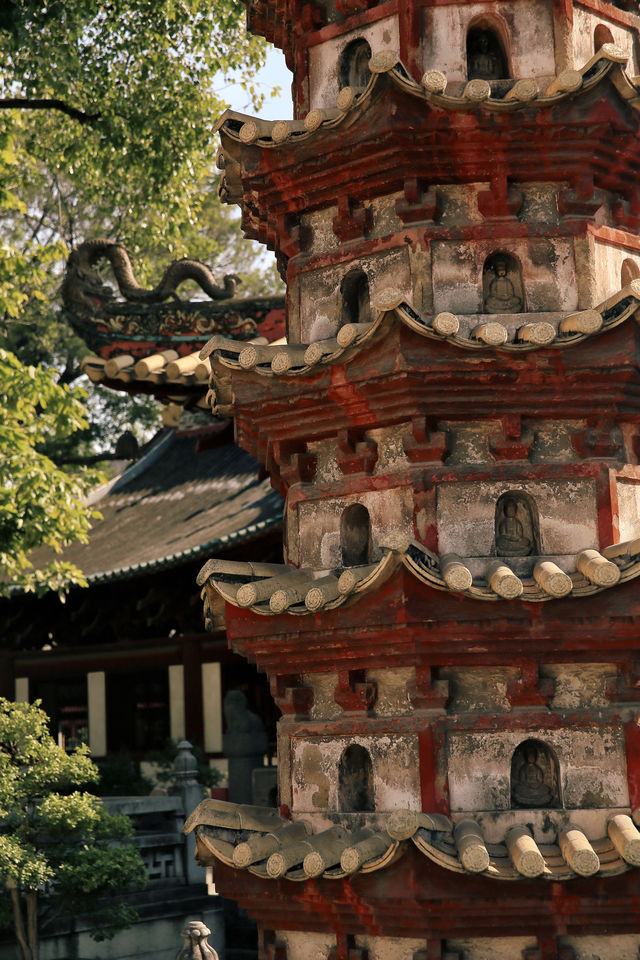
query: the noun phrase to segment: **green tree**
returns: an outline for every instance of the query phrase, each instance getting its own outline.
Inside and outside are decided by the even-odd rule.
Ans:
[[[137,848],[124,842],[131,837],[132,827],[127,816],[106,814],[98,798],[79,789],[98,780],[98,771],[84,746],[69,754],[57,746],[49,733],[47,716],[37,704],[15,703],[0,698],[0,875],[9,893],[4,922],[12,923],[21,960],[39,960],[38,937],[55,916],[90,914],[94,927],[93,937],[98,940],[108,938],[134,921],[136,915],[119,896],[126,888],[143,886],[147,877]]]
[[[64,261],[70,248],[81,241],[102,236],[127,243],[140,284],[152,283],[166,261],[188,255],[205,259],[216,273],[243,273],[246,293],[273,292],[274,270],[256,262],[254,247],[241,241],[240,221],[216,201],[214,122],[225,106],[215,90],[223,76],[232,73],[258,107],[260,98],[250,79],[264,59],[266,44],[246,34],[241,0],[50,0],[6,0],[0,7],[0,237],[0,338],[25,363],[54,366],[61,383],[73,383],[80,375],[79,361],[87,350],[56,311]],[[99,447],[120,430],[123,419],[137,417],[151,427],[157,418],[147,400],[133,405],[128,397],[112,396],[88,403],[94,445]]]
[[[58,552],[72,540],[86,540],[92,513],[83,501],[97,475],[86,470],[65,471],[56,466],[45,452],[87,424],[78,391],[54,382],[52,371],[23,366],[14,355],[0,348],[0,449],[2,453],[2,480],[0,484],[0,595],[6,594],[15,586],[40,592],[56,588],[61,594],[69,583],[85,583],[79,570],[69,563],[53,560],[36,571],[26,555],[39,546],[47,546]]]

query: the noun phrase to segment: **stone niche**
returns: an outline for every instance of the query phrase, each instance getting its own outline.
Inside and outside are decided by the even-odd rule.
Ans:
[[[372,54],[385,49],[399,50],[399,32],[397,15],[358,28],[309,48],[309,109],[335,107],[339,91],[346,83],[343,67],[345,50],[357,40],[361,38],[368,43]]]
[[[470,31],[484,30],[495,35],[505,56],[508,76],[515,79],[534,77],[542,81],[555,75],[558,70],[555,62],[552,6],[544,0],[518,0],[510,3],[472,3],[428,6],[423,8],[422,51],[422,62],[424,71],[434,69],[443,72],[449,81],[450,89],[452,83],[466,83],[468,76],[467,42]]]
[[[605,42],[612,42],[629,54],[629,60],[626,67],[628,73],[633,76],[637,74],[639,64],[636,45],[636,31],[630,26],[618,23],[599,12],[594,11],[575,3],[573,10],[573,23],[571,36],[574,64],[578,67],[587,62],[598,48]]]
[[[450,311],[462,319],[462,332],[468,336],[473,327],[495,313],[500,321],[513,333],[524,321],[523,314],[557,314],[577,309],[578,302],[575,260],[572,240],[564,238],[532,238],[513,240],[504,245],[500,240],[466,241],[437,241],[432,244],[432,283],[435,313]],[[493,308],[491,295],[492,285],[498,292],[500,283],[510,285],[514,309],[498,311]],[[516,314],[510,325],[507,313]],[[499,259],[504,264],[504,271],[498,264]]]
[[[295,814],[307,813],[342,814],[371,814],[399,809],[421,810],[419,767],[418,738],[413,735],[400,736],[311,738],[291,741],[292,771],[292,809]]]
[[[335,336],[343,322],[355,322],[358,318],[349,306],[350,290],[347,278],[362,275],[365,279],[370,300],[380,291],[392,286],[398,288],[411,300],[412,286],[409,254],[406,247],[348,261],[338,265],[306,272],[300,275],[299,282],[300,297],[299,316],[300,339],[303,344]],[[367,311],[362,310],[361,320],[374,319]],[[292,331],[297,328],[296,318],[292,317],[290,322]]]
[[[535,732],[534,739],[544,746],[557,763],[558,802],[549,806],[572,810],[626,807],[629,803],[623,730],[617,726],[586,729],[543,730]],[[533,739],[529,731],[505,730],[498,732],[465,732],[449,733],[447,743],[448,778],[452,813],[464,812],[501,811],[523,809],[522,803],[513,801],[512,765],[520,747]],[[535,760],[545,776],[539,746]],[[541,807],[539,803],[534,803],[531,810]]]
[[[574,556],[583,549],[598,548],[596,481],[584,479],[557,479],[516,484],[505,482],[468,483],[444,482],[437,486],[437,524],[440,555],[455,553],[470,560],[473,574],[481,575],[486,563],[473,563],[475,558],[508,557],[511,564],[518,558],[524,562],[523,574],[529,572],[537,556],[553,557],[563,569],[575,570]],[[511,542],[513,549],[506,549]]]
[[[357,504],[363,506],[369,514],[369,535],[366,554],[360,563],[375,563],[383,556],[379,544],[390,530],[400,530],[410,539],[413,535],[413,495],[410,487],[364,492],[356,496],[324,500],[304,501],[288,512],[288,560],[297,565],[322,570],[332,569],[352,564],[343,551],[349,545],[343,542],[348,531],[342,516]]]

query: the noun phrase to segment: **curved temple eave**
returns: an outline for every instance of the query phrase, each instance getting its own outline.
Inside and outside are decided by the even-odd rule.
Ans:
[[[245,822],[251,807],[220,801],[206,800],[196,809],[185,825],[185,832],[196,831],[198,859],[205,866],[218,860],[232,869],[245,870],[265,880],[282,879],[303,882],[312,878],[341,879],[357,873],[370,873],[386,868],[407,852],[410,841],[427,858],[442,868],[469,876],[481,876],[496,880],[531,880],[564,881],[588,876],[613,877],[639,865],[638,845],[640,835],[628,810],[607,816],[607,835],[591,842],[579,827],[567,823],[563,813],[555,822],[556,843],[538,844],[524,822],[510,827],[498,843],[485,841],[480,823],[470,814],[454,821],[443,815],[401,810],[376,815],[376,825],[356,831],[335,827],[316,834],[307,820],[286,821],[274,810],[264,823],[260,822],[269,811],[259,809],[254,823]],[[523,836],[527,845],[528,855],[524,860],[519,854],[519,840]],[[576,848],[582,850],[582,857],[575,857]]]
[[[586,556],[597,551],[584,551],[576,557],[576,570],[571,575],[556,571],[562,581],[559,588],[550,582],[546,570],[536,571],[544,562],[537,564],[533,578],[520,580],[508,567],[508,561],[498,565],[500,569],[487,580],[474,579],[462,558],[455,557],[455,570],[450,570],[448,558],[440,559],[416,542],[392,535],[381,545],[385,552],[378,564],[349,568],[341,572],[301,570],[283,565],[262,577],[254,577],[252,565],[246,564],[246,577],[238,574],[238,564],[234,563],[234,576],[225,574],[224,561],[211,561],[203,567],[198,578],[199,585],[217,594],[233,606],[245,608],[260,616],[271,616],[279,614],[304,615],[332,610],[355,601],[380,588],[402,565],[422,583],[437,590],[455,593],[481,601],[518,600],[526,602],[545,602],[549,600],[590,596],[640,576],[640,539],[613,545],[595,556],[599,571],[594,571],[593,558]]]

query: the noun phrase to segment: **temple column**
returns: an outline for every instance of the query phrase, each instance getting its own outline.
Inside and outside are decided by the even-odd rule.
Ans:
[[[107,748],[106,707],[106,676],[104,671],[87,672],[88,723],[89,731],[89,745],[93,758],[106,756]]]
[[[169,666],[169,699],[170,721],[170,738],[175,741],[182,741],[185,737],[185,699],[184,676],[184,667],[181,663]]]
[[[221,678],[221,666],[219,662],[201,664],[202,686],[207,689],[207,696],[203,704],[204,738],[204,748],[207,753],[220,753],[223,747],[222,730],[222,701]]]
[[[29,702],[29,677],[15,677],[15,700],[18,702]]]

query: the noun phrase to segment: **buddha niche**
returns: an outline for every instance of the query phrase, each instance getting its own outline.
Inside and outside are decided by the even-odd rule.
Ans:
[[[513,806],[524,808],[559,807],[557,762],[551,750],[542,742],[531,739],[519,745],[513,756],[511,771],[511,797]]]
[[[503,494],[496,504],[495,527],[495,535],[496,555],[504,557],[524,557],[534,554],[539,554],[539,548],[536,535],[536,524],[534,518],[534,509],[527,495],[520,492]]]
[[[508,73],[506,59],[499,38],[492,29],[484,28],[471,28],[467,37],[467,71],[468,79],[499,80],[508,78]]]
[[[517,313],[522,311],[523,307],[522,285],[519,266],[513,257],[506,254],[496,254],[486,260],[483,270],[483,308],[485,313]]]

